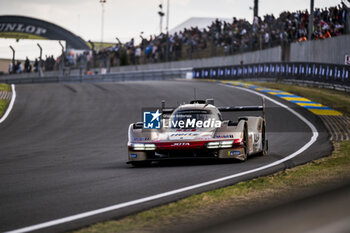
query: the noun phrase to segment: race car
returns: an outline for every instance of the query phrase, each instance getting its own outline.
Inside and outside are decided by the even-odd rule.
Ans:
[[[265,112],[265,104],[263,99],[261,106],[239,106],[215,107],[213,98],[205,100],[193,100],[188,104],[183,104],[175,108],[165,108],[165,104],[162,100],[162,107],[153,112],[147,112],[147,114],[152,114],[148,120],[148,126],[145,121],[130,124],[128,132],[128,163],[136,167],[141,166],[148,166],[154,161],[161,161],[165,160],[210,158],[223,160],[234,159],[243,161],[247,160],[248,156],[255,154],[266,155],[268,148],[268,143],[265,132],[266,127]],[[260,112],[260,116],[241,116],[236,120],[223,120],[223,112],[246,112],[248,111],[255,111]],[[144,111],[143,116],[146,116]]]

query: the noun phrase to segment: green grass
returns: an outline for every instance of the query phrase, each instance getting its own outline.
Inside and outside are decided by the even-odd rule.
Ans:
[[[11,89],[11,86],[7,84],[1,84],[0,82],[0,91],[9,91],[10,93]]]
[[[8,100],[4,100],[0,99],[0,118],[2,117],[6,110],[9,103],[9,101]],[[0,91],[11,91],[11,87],[9,85],[5,84],[0,84]]]
[[[243,182],[227,187],[191,196],[169,204],[157,207],[123,218],[99,223],[86,228],[81,229],[75,232],[81,233],[108,232],[164,232],[177,226],[182,226],[195,223],[199,224],[214,216],[220,216],[230,210],[230,213],[241,213],[252,211],[260,206],[265,206],[266,203],[273,204],[283,203],[291,197],[296,197],[312,191],[346,181],[350,180],[350,140],[338,143],[334,143],[334,150],[331,156],[313,161],[304,165],[281,171],[271,175]],[[340,92],[326,89],[308,88],[283,84],[265,83],[255,83],[256,85],[283,90],[305,97],[348,114],[350,113],[350,95]]]
[[[280,83],[268,83],[252,82],[248,82],[259,86],[277,89],[289,92],[305,97],[309,99],[327,106],[339,111],[346,115],[350,116],[350,93],[339,91],[327,89],[297,86]]]
[[[9,101],[5,100],[1,100],[0,98],[0,118],[3,116],[7,108]]]

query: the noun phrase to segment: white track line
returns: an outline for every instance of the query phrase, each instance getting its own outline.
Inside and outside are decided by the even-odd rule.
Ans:
[[[12,97],[8,107],[5,113],[0,120],[0,124],[5,121],[8,116],[10,113],[13,107],[16,97],[15,85],[13,84],[11,85],[12,93]]]
[[[299,118],[309,126],[313,134],[309,141],[303,146],[293,153],[282,159],[266,165],[247,171],[220,178],[213,180],[182,188],[147,197],[114,205],[70,216],[34,225],[7,232],[9,233],[20,233],[32,231],[41,229],[81,219],[103,213],[139,204],[170,196],[191,190],[217,183],[235,178],[270,168],[280,164],[295,157],[307,149],[315,142],[318,137],[318,133],[315,126],[300,114],[291,109],[287,106],[263,94],[248,89],[237,87],[225,85],[223,86],[241,89],[255,94],[265,98],[274,103],[286,109]]]

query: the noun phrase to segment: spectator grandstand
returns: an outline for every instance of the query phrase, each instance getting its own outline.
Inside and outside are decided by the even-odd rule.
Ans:
[[[162,62],[172,60],[199,58],[220,55],[225,55],[267,48],[279,45],[282,45],[297,41],[307,41],[309,17],[308,10],[294,12],[282,12],[277,19],[272,15],[265,15],[263,18],[259,17],[255,17],[252,24],[246,20],[233,18],[232,22],[221,21],[217,19],[205,29],[200,29],[197,27],[186,28],[182,31],[171,35],[161,34],[157,36],[151,36],[149,40],[142,38],[142,42],[138,45],[143,53],[142,63],[157,62]],[[312,33],[312,39],[317,40],[341,35],[346,33],[347,15],[348,8],[343,4],[338,6],[322,9],[315,9],[314,14],[314,29]],[[134,52],[135,48],[132,43],[127,42],[125,47],[130,58]],[[129,59],[130,64],[135,64],[133,60]]]
[[[303,11],[289,12],[282,12],[277,18],[273,15],[266,15],[262,17],[255,17],[252,23],[244,19],[238,19],[234,17],[231,22],[217,19],[205,28],[193,27],[187,28],[169,35],[162,33],[158,35],[151,36],[147,39],[140,35],[141,41],[138,45],[133,38],[125,44],[119,41],[113,46],[103,48],[96,51],[94,44],[90,41],[91,51],[79,52],[69,51],[55,59],[51,56],[40,62],[42,69],[48,71],[65,67],[84,69],[86,73],[91,68],[129,65],[142,64],[210,57],[227,55],[263,49],[281,45],[281,47],[296,41],[302,42],[307,40],[308,33],[309,13],[307,9]],[[336,6],[323,9],[316,8],[314,12],[313,24],[312,40],[321,40],[349,33],[349,8],[343,3]],[[38,71],[38,60],[33,65],[33,69],[29,69],[28,60],[25,69],[16,69],[22,64],[11,64],[11,73]]]

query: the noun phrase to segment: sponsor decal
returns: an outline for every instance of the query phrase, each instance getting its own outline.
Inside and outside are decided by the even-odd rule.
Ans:
[[[172,146],[190,146],[190,143],[188,142],[176,142],[178,143],[173,143]]]
[[[145,137],[134,137],[134,141],[149,141],[150,139],[151,138]]]
[[[241,154],[240,151],[230,151],[229,150],[228,155],[240,155]]]
[[[130,154],[130,157],[133,158],[137,158],[137,154]]]
[[[177,137],[192,136],[197,136],[200,134],[198,133],[174,133],[169,136],[173,137]]]
[[[216,138],[233,138],[233,135],[217,135]]]

